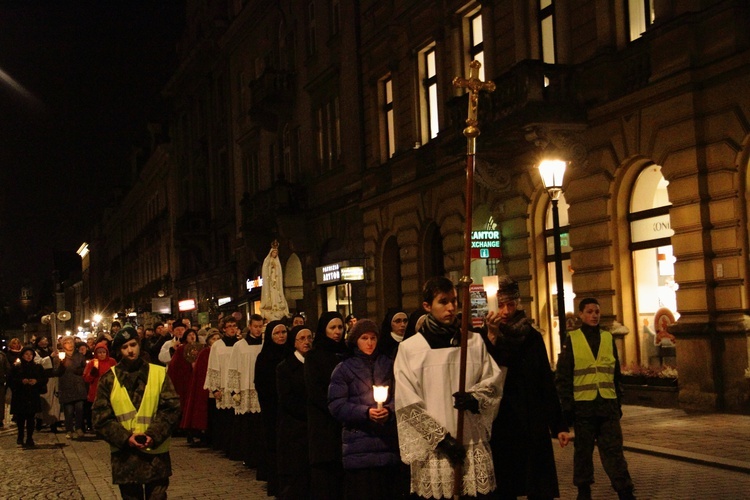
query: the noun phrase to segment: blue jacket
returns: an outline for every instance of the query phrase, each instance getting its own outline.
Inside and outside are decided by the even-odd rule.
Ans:
[[[341,362],[332,373],[328,394],[329,408],[332,415],[343,425],[342,434],[342,446],[343,464],[345,469],[357,469],[399,464],[398,440],[395,416],[393,366],[393,359],[389,356],[375,353],[371,359],[357,350],[355,354]],[[373,385],[389,385],[388,398],[384,405],[390,412],[388,421],[384,424],[377,424],[369,419],[369,409],[376,406],[373,394]]]

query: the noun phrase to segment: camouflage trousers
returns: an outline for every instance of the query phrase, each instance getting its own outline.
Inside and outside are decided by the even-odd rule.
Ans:
[[[633,488],[633,484],[623,452],[623,438],[619,419],[598,416],[584,417],[577,416],[574,425],[575,430],[574,451],[574,485],[579,486],[594,483],[593,453],[595,444],[598,447],[602,465],[609,478],[613,488],[618,492]]]
[[[123,500],[163,500],[167,499],[167,491],[169,484],[169,478],[164,478],[153,482],[144,484],[130,483],[118,485],[120,490],[121,494]]]

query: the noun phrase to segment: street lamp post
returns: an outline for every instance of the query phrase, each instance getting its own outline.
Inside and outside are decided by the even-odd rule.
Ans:
[[[539,169],[544,186],[547,191],[551,201],[552,207],[554,252],[557,292],[557,302],[560,344],[561,351],[566,338],[566,323],[564,293],[561,247],[560,228],[558,205],[559,198],[563,191],[562,185],[567,162],[560,160],[544,160],[539,164]]]

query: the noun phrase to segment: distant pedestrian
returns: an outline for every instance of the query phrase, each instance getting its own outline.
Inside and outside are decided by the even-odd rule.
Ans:
[[[557,384],[563,411],[569,423],[573,422],[575,431],[574,450],[574,483],[578,488],[578,499],[587,500],[591,498],[591,485],[594,481],[593,455],[594,445],[598,447],[603,467],[620,499],[634,499],[633,484],[623,452],[623,438],[620,423],[621,413],[620,390],[620,364],[614,339],[611,333],[600,328],[600,309],[598,301],[593,298],[585,298],[579,304],[579,316],[582,322],[581,328],[570,333],[564,345],[557,367]]]
[[[33,348],[29,346],[23,348],[20,354],[19,361],[13,365],[8,382],[12,390],[11,413],[17,425],[17,444],[20,446],[33,447],[35,444],[33,440],[33,433],[35,429],[35,414],[41,410],[41,393],[46,390],[46,381],[44,377],[44,369],[34,362],[35,353]],[[24,432],[27,436],[24,443]]]
[[[59,376],[58,395],[60,403],[63,407],[65,418],[66,438],[70,439],[74,437],[82,438],[84,434],[84,402],[87,397],[87,387],[82,375],[86,365],[85,357],[75,347],[75,336],[65,336],[62,340],[62,344],[64,356],[54,372]]]
[[[115,359],[109,356],[109,349],[106,342],[98,342],[93,350],[95,358],[87,362],[83,375],[84,381],[88,384],[87,403],[89,408],[93,407],[97,392],[99,381],[102,375],[112,368],[117,363]],[[93,424],[87,430],[93,430]]]
[[[101,377],[93,410],[95,430],[110,444],[113,484],[118,484],[123,500],[147,499],[156,500],[166,499],[169,479],[172,473],[169,451],[171,434],[180,417],[180,406],[178,397],[164,367],[145,362],[140,356],[140,343],[134,328],[127,326],[119,331],[112,344],[112,348],[120,353],[120,362]]]
[[[525,496],[538,500],[556,498],[560,496],[551,437],[556,438],[563,447],[569,443],[568,428],[563,421],[561,408],[542,335],[533,326],[521,308],[519,284],[508,276],[500,276],[497,297],[497,312],[489,312],[486,317],[488,350],[499,366],[504,366],[508,369],[498,414],[493,424],[490,442],[498,488],[497,493],[499,499],[505,500]]]
[[[200,350],[194,363],[188,386],[189,388],[187,401],[179,427],[183,429],[190,435],[199,437],[199,445],[205,445],[209,443],[211,437],[207,435],[209,424],[210,413],[216,411],[215,402],[212,395],[204,387],[206,377],[211,346],[222,337],[217,328],[209,328],[206,337],[205,348]]]
[[[41,410],[36,417],[36,431],[41,430],[44,426],[49,425],[50,429],[53,433],[57,433],[60,424],[61,407],[58,396],[58,374],[57,369],[60,363],[59,351],[51,346],[48,338],[44,336],[40,336],[36,342],[36,349],[35,362],[43,367],[46,383],[46,392],[42,392],[42,406]],[[56,341],[54,345],[56,348]]]
[[[0,352],[0,428],[4,428],[4,422],[6,403],[6,395],[7,379],[10,373],[11,366],[4,352]]]

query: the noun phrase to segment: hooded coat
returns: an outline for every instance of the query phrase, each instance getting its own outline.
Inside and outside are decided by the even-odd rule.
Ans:
[[[96,397],[99,380],[104,373],[117,364],[117,361],[109,355],[108,342],[101,342],[97,343],[94,349],[94,354],[98,348],[99,349],[103,348],[107,353],[107,357],[99,362],[97,367],[94,361],[98,358],[95,358],[89,361],[84,369],[83,376],[84,381],[89,385],[87,399],[89,402],[93,403]]]

